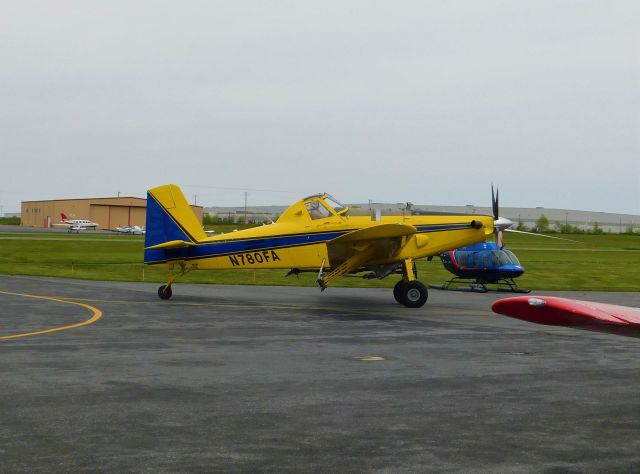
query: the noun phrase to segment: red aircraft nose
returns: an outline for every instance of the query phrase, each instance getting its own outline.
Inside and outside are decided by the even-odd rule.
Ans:
[[[534,323],[553,325],[561,324],[557,317],[554,317],[552,309],[548,308],[545,299],[534,297],[522,296],[503,299],[496,301],[492,304],[492,310],[497,313]]]
[[[640,330],[640,309],[602,303],[547,296],[523,296],[503,299],[494,302],[491,308],[494,312],[534,323],[549,325],[574,327],[635,336]]]

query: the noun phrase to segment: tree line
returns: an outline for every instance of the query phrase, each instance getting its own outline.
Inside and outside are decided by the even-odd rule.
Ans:
[[[532,227],[527,227],[520,219],[517,224],[516,230],[538,233],[549,233],[572,234],[601,234],[605,233],[600,223],[594,221],[589,228],[585,229],[579,226],[574,225],[557,221],[551,224],[548,218],[543,213]],[[628,234],[635,234],[635,229],[632,224],[627,224],[624,231],[619,233]]]

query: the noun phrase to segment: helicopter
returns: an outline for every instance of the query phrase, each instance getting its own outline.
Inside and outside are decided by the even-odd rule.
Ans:
[[[519,288],[514,280],[524,274],[524,268],[513,252],[500,246],[495,242],[485,242],[465,247],[443,253],[439,256],[445,268],[456,276],[444,284],[440,289],[451,289],[451,285],[459,282],[472,280],[468,290],[479,292],[485,292],[490,291],[486,284],[502,284],[507,286],[498,288],[499,291],[509,291],[519,293],[529,293],[530,290]],[[438,286],[430,285],[435,288]]]
[[[519,288],[514,279],[524,274],[525,270],[514,253],[504,247],[503,238],[503,231],[523,233],[569,241],[566,239],[510,229],[513,223],[510,219],[499,217],[498,188],[495,192],[492,184],[492,207],[494,218],[494,229],[495,241],[486,241],[444,252],[439,255],[444,267],[455,276],[443,285],[430,285],[431,288],[448,290],[453,289],[462,291],[485,292],[489,291],[489,284],[504,285],[498,286],[497,291],[504,291],[518,293],[528,293],[532,290]],[[459,286],[460,283],[470,283],[469,286]]]

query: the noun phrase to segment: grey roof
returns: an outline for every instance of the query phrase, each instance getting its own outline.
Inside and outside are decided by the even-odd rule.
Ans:
[[[567,224],[578,227],[584,230],[590,230],[596,224],[605,231],[612,232],[623,232],[631,228],[640,229],[640,215],[547,208],[526,208],[500,207],[500,217],[505,217],[516,223],[520,222],[527,227],[532,227],[543,214],[548,219],[551,226]],[[451,213],[463,213],[492,215],[491,207],[471,206],[412,205],[412,209],[416,211],[427,211]],[[407,203],[366,203],[362,204],[348,204],[352,209],[352,214],[369,214],[371,209],[380,209],[385,214],[401,214]],[[254,217],[258,220],[275,220],[288,206],[273,206],[247,206],[247,214]],[[245,211],[244,205],[234,207],[206,207],[205,212],[221,216],[230,215],[242,215]]]

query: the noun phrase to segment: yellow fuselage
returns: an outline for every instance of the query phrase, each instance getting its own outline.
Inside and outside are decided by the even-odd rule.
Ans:
[[[436,255],[448,250],[483,241],[493,230],[493,217],[477,215],[411,215],[383,216],[376,219],[368,216],[349,216],[347,208],[342,207],[327,195],[310,196],[291,205],[274,223],[231,233],[209,237],[202,228],[178,187],[170,184],[149,190],[147,209],[147,230],[145,242],[145,263],[155,265],[185,265],[200,269],[267,268],[308,270],[337,265],[357,254],[362,258],[357,264],[365,267],[395,263]],[[355,259],[349,263],[355,265]]]
[[[330,268],[327,242],[354,230],[372,227],[382,224],[402,224],[416,226],[417,233],[406,236],[396,254],[373,259],[370,264],[379,265],[437,255],[445,251],[483,241],[492,230],[493,219],[489,216],[385,216],[377,221],[365,216],[335,216],[317,221],[310,221],[302,225],[298,222],[280,221],[267,225],[206,238],[198,241],[197,250],[181,257],[177,256],[166,263],[184,260],[199,269],[223,269],[244,268],[253,269],[282,268],[315,269],[324,264]],[[482,222],[483,227],[479,229],[470,227],[471,220]]]

